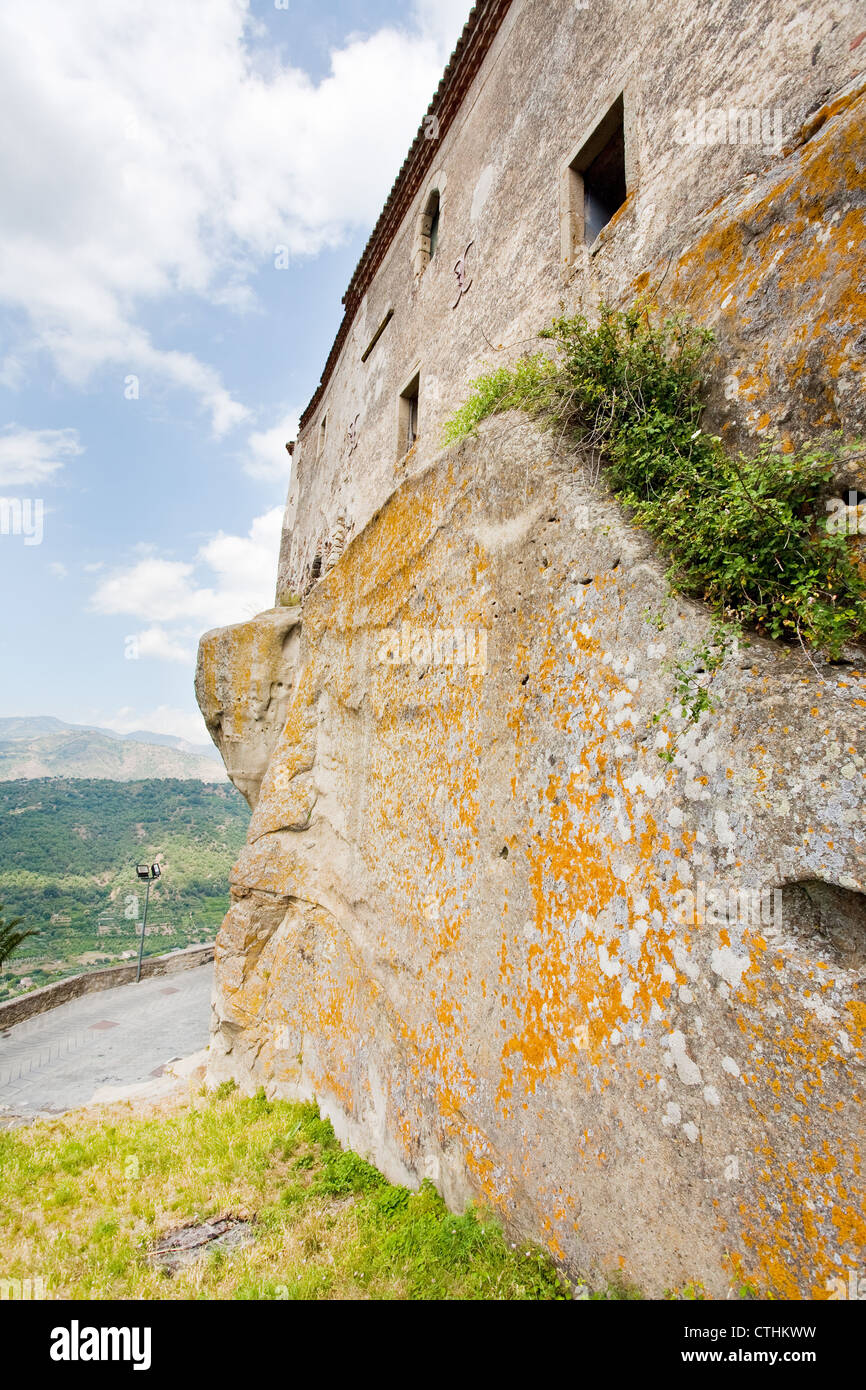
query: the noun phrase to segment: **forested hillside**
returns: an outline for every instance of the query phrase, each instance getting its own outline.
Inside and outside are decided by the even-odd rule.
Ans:
[[[0,997],[45,983],[58,975],[109,962],[135,950],[144,907],[144,889],[135,876],[135,863],[161,862],[162,876],[152,887],[145,950],[148,955],[213,938],[228,904],[228,873],[245,840],[249,817],[247,805],[231,785],[167,779],[128,782],[45,779],[0,783],[0,900],[9,915],[21,916],[40,933],[22,946],[0,978]]]

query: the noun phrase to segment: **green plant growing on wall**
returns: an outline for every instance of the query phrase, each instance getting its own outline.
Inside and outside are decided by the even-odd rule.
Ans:
[[[674,695],[662,710],[653,715],[652,722],[657,725],[665,716],[671,716],[677,706],[681,716],[690,725],[698,724],[703,713],[715,711],[718,707],[711,693],[712,680],[723,665],[727,653],[742,635],[739,625],[715,620],[705,643],[683,650],[674,661],[665,663],[665,667],[674,677]],[[674,762],[678,738],[670,747],[659,751],[659,757],[668,762]]]
[[[752,458],[727,452],[720,438],[703,432],[701,422],[711,333],[677,316],[655,322],[643,304],[623,312],[603,305],[595,327],[584,316],[559,318],[539,335],[554,346],[554,356],[540,352],[474,381],[470,396],[444,428],[444,443],[454,443],[474,432],[484,418],[517,407],[599,458],[615,496],[632,511],[632,519],[652,535],[669,562],[668,579],[673,590],[701,599],[725,622],[743,625],[773,638],[796,641],[837,660],[844,645],[866,633],[866,589],[843,536],[829,532],[822,504],[833,473],[833,456],[822,448],[787,454],[764,442]]]
[[[21,931],[17,930],[24,919],[20,917],[14,917],[7,921],[3,917],[4,908],[0,903],[0,970],[4,965],[10,956],[24,940],[37,934],[36,928],[32,928]]]
[[[708,1296],[701,1280],[687,1283],[680,1288],[666,1290],[664,1297],[669,1301],[705,1301]]]
[[[667,625],[666,609],[667,605],[666,599],[660,609],[654,612],[647,607],[643,610],[641,615],[647,623],[655,628],[659,632],[664,631]]]
[[[443,441],[446,445],[457,442],[472,433],[483,420],[494,414],[516,409],[539,414],[553,409],[557,394],[558,372],[555,364],[544,352],[521,358],[512,368],[501,368],[491,374],[480,377],[473,382],[470,396],[445,425],[443,431]]]

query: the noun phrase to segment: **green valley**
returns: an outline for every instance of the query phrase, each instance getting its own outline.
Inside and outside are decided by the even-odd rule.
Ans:
[[[151,890],[145,951],[149,955],[213,939],[228,905],[229,872],[246,838],[250,813],[241,795],[229,784],[167,779],[126,782],[80,779],[40,779],[0,782],[0,900],[8,916],[20,916],[40,933],[24,942],[0,975],[0,1000],[71,973],[112,963],[136,952],[144,908],[144,886],[135,879],[135,864],[159,862],[163,873]]]

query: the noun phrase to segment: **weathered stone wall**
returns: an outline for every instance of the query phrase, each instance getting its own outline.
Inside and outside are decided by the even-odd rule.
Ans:
[[[437,435],[479,369],[513,359],[553,313],[646,295],[714,326],[719,341],[709,419],[736,446],[772,433],[786,447],[824,431],[866,427],[862,394],[866,97],[853,73],[861,53],[852,9],[787,4],[650,6],[588,8],[517,0],[441,148],[442,248],[417,284],[411,273],[414,206],[371,286],[322,401],[329,429],[317,460],[318,415],[299,443],[281,554],[280,590],[308,591],[302,610],[280,609],[203,639],[197,689],[209,725],[254,813],[218,944],[211,1076],[282,1095],[315,1095],[342,1135],[401,1181],[431,1177],[455,1207],[476,1196],[496,1207],[514,1232],[543,1240],[572,1273],[623,1273],[653,1294],[696,1278],[722,1296],[738,1270],[778,1296],[826,1296],[828,1281],[863,1265],[866,1224],[860,1151],[866,949],[863,757],[864,672],[851,660],[830,666],[763,639],[730,654],[712,682],[716,708],[693,726],[676,710],[674,660],[704,643],[711,621],[701,605],[669,598],[656,552],[580,461],[520,418],[503,418],[457,449],[438,451]],[[582,134],[624,85],[633,194],[591,251],[562,265],[557,175]],[[678,145],[671,137],[676,107],[721,106],[780,109],[785,148]],[[396,396],[421,359],[421,439],[396,467]],[[453,263],[474,236],[473,287],[454,310]],[[389,306],[395,314],[364,365],[359,359]],[[861,460],[838,481],[866,492]],[[325,576],[309,588],[315,553]]]
[[[652,1293],[697,1277],[721,1295],[739,1259],[745,1272],[782,1295],[820,1295],[827,1279],[862,1262],[863,1212],[856,1105],[863,1067],[864,861],[862,676],[845,666],[817,671],[801,653],[759,640],[728,660],[713,684],[719,709],[693,728],[677,718],[652,719],[674,695],[666,660],[705,639],[710,622],[700,606],[671,600],[650,544],[535,428],[508,416],[401,487],[306,602],[294,698],[253,815],[249,843],[233,873],[233,904],[218,939],[216,1009],[210,1075],[283,1095],[316,1095],[341,1134],[406,1183],[430,1175],[453,1204],[478,1195],[498,1209],[516,1232],[543,1239],[573,1272],[624,1272]],[[822,885],[834,899],[824,914],[787,911]],[[461,665],[442,636],[457,628],[472,634]],[[658,755],[680,733],[673,766]]]
[[[724,375],[719,405],[730,428],[801,430],[820,418],[826,427],[865,428],[866,410],[858,384],[864,365],[862,277],[839,281],[839,267],[864,240],[863,116],[845,119],[850,141],[843,148],[837,122],[832,139],[817,112],[835,112],[864,61],[863,21],[855,5],[772,0],[702,0],[689,6],[645,0],[580,8],[569,0],[516,0],[453,125],[438,143],[435,163],[363,300],[322,401],[295,449],[280,567],[280,592],[305,593],[316,555],[324,562],[342,530],[358,531],[406,476],[427,466],[438,451],[441,424],[464,397],[469,379],[534,347],[538,330],[560,310],[590,310],[602,296],[617,302],[654,288],[722,331]],[[579,143],[624,89],[629,199],[595,244],[566,266],[561,253],[560,177]],[[706,111],[758,111],[770,143],[727,143],[686,143],[681,110],[697,114],[703,101]],[[417,220],[434,186],[441,191],[440,249],[419,281],[412,272]],[[421,368],[420,439],[409,457],[398,462],[397,395]],[[454,308],[457,289],[454,265],[470,243],[468,292]],[[361,358],[389,309],[394,314],[366,362]],[[791,340],[775,365],[766,343],[780,335]],[[787,158],[782,151],[803,139],[803,123],[817,134]],[[813,409],[787,414],[790,391]],[[320,454],[319,425],[326,415],[328,431]],[[761,400],[769,384],[775,393],[772,408]],[[686,252],[679,281],[672,269]]]

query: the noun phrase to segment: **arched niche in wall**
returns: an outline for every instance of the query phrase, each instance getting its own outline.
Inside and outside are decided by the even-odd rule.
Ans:
[[[436,256],[439,244],[446,179],[444,172],[440,171],[433,178],[427,188],[416,221],[413,248],[413,270],[416,280],[421,278],[431,261]]]

